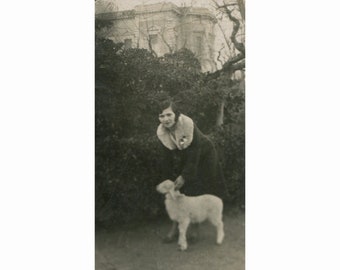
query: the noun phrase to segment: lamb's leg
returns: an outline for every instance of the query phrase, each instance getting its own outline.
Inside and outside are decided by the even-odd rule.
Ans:
[[[190,223],[190,219],[186,219],[180,222],[179,223],[179,227],[178,225],[179,230],[179,234],[178,245],[180,246],[180,250],[184,251],[185,249],[186,251],[188,244],[187,246],[186,234],[188,227]]]
[[[222,244],[224,237],[224,225],[222,221],[219,221],[216,227],[217,229],[217,241],[216,239],[217,244]]]
[[[217,237],[216,242],[217,244],[221,244],[223,242],[224,236],[224,225],[222,219],[222,217],[218,217],[220,218],[211,218],[209,219],[212,224],[216,227],[217,233]]]

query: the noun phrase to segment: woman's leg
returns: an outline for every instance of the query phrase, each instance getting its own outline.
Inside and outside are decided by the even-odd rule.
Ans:
[[[193,243],[197,242],[199,239],[199,232],[200,224],[198,223],[191,224],[193,223],[191,223],[189,228],[188,231],[188,237],[187,237],[190,242]]]
[[[177,222],[173,221],[172,224],[171,228],[167,235],[163,240],[164,243],[170,243],[175,242],[178,235],[178,226]]]

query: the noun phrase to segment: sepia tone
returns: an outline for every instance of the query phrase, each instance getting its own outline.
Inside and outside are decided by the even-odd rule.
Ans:
[[[96,215],[96,270],[131,269],[182,269],[245,270],[245,82],[245,0],[169,1],[133,1],[134,5],[123,4],[118,0],[96,0],[96,93]],[[164,202],[165,196],[156,191],[156,186],[163,181],[161,174],[161,145],[156,135],[156,129],[159,124],[157,106],[166,99],[170,99],[179,105],[180,111],[191,118],[199,128],[214,144],[219,157],[221,192],[219,196],[223,205],[223,218],[224,240],[216,242],[216,231],[209,222],[203,222],[199,227],[198,234],[191,238],[195,226],[189,225],[187,234],[188,247],[178,240],[181,252],[177,250],[177,239],[168,243],[164,241],[172,225]],[[183,235],[179,224],[179,239]]]
[[[147,5],[140,5],[131,10],[97,14],[96,18],[104,20],[114,21],[114,25],[107,29],[103,29],[100,34],[116,42],[124,42],[125,48],[144,48],[153,51],[158,57],[162,56],[166,53],[171,53],[183,47],[188,48],[197,55],[202,67],[203,72],[209,71],[211,72],[216,70],[213,50],[215,38],[214,31],[214,27],[216,23],[216,19],[212,13],[207,8],[193,7],[179,7],[172,3],[167,3],[159,3]]]

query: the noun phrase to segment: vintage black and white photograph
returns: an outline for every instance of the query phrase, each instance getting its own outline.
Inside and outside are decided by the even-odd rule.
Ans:
[[[96,234],[95,251],[96,270],[146,269],[241,270],[245,268],[245,8],[244,0],[141,1],[97,0],[95,12],[95,209]]]
[[[1,120],[0,145],[1,170],[0,209],[1,214],[0,239],[0,269],[73,270],[299,270],[340,269],[339,170],[340,137],[339,120],[339,83],[340,41],[337,37],[339,18],[336,4],[308,0],[291,3],[267,0],[91,0],[29,1],[3,1],[1,18],[2,23],[0,99]]]

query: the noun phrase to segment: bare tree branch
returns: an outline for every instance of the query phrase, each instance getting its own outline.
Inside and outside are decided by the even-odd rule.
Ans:
[[[228,61],[224,64],[222,69],[226,71],[228,69],[233,65],[242,60],[245,58],[243,54],[241,54],[241,53],[237,55],[228,59]]]
[[[231,37],[230,37],[236,49],[240,51],[244,56],[245,52],[245,49],[244,44],[237,41],[236,36],[240,28],[240,22],[237,18],[232,15],[232,11],[230,9],[229,11],[228,5],[222,5],[224,6],[219,6],[219,8],[223,8],[226,13],[227,14],[229,19],[233,22],[233,28],[232,32]]]
[[[162,33],[160,35],[164,43],[168,48],[170,53],[172,54],[174,50],[173,49],[167,41],[165,37],[164,36],[164,31],[162,31]]]
[[[148,44],[149,49],[152,54],[156,57],[157,57],[157,54],[153,48],[152,45],[151,36],[150,38],[149,30],[150,28],[149,27],[148,20],[145,20],[146,27],[146,34],[145,34]],[[140,33],[141,33],[141,31],[140,27],[138,28]],[[144,18],[145,19],[145,16],[143,16]]]
[[[231,72],[233,73],[238,70],[244,70],[245,66],[245,59],[242,59],[242,60],[237,63],[236,62],[233,66],[232,64],[232,68]]]
[[[245,7],[244,0],[237,0],[240,11],[240,15],[241,14],[243,20],[245,20]]]
[[[218,21],[217,20],[217,24],[221,31],[225,41],[230,51],[231,49],[231,48],[229,44],[228,39],[224,31],[223,30],[223,29],[220,22]]]
[[[218,61],[222,64],[220,65],[223,66],[223,61],[220,59],[221,55],[221,51],[225,48],[224,45],[223,45],[221,49],[218,51],[218,55],[217,60]]]
[[[151,38],[149,37],[147,37],[148,45],[150,52],[156,57],[158,57],[156,52],[155,51],[152,46]]]
[[[225,34],[222,30],[222,25],[218,24],[222,32],[226,42],[231,52],[231,48],[238,49],[239,53],[230,57],[223,65],[221,70],[219,70],[212,74],[213,77],[216,78],[223,74],[229,78],[231,78],[232,74],[237,70],[241,70],[245,68],[245,48],[243,43],[238,41],[236,38],[240,29],[241,25],[240,19],[237,18],[233,13],[233,9],[230,8],[238,5],[238,3],[234,3],[228,4],[224,2],[221,6],[216,0],[211,0],[215,4],[215,8],[219,11],[223,12],[232,23],[233,25],[232,32],[230,36],[231,43],[235,46],[230,46],[228,41],[229,41]],[[243,1],[244,0],[238,0]],[[220,53],[219,56],[220,58]]]

